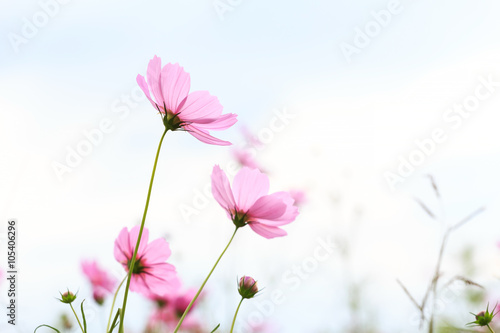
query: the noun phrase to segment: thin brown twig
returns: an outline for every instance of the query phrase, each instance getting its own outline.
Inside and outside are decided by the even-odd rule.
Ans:
[[[401,287],[412,302],[417,308],[418,309],[422,312],[422,308],[421,307],[418,303],[410,293],[408,290],[398,278],[396,281]]]

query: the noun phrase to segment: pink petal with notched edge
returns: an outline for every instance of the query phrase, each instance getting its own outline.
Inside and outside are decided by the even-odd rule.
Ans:
[[[266,195],[259,198],[249,209],[247,212],[251,222],[255,218],[259,218],[269,220],[273,220],[282,216],[286,210],[286,205],[281,198],[271,195]]]
[[[136,78],[136,80],[141,89],[144,93],[148,99],[155,108],[157,108],[157,104],[152,100],[150,95],[149,88],[144,77],[142,75],[138,74]]]
[[[89,261],[85,260],[81,262],[81,267],[84,274],[88,278],[91,283],[94,290],[98,292],[101,296],[105,296],[106,292],[113,292],[114,287],[116,283],[116,279],[111,276],[104,270],[99,267],[96,261]]]
[[[177,114],[177,110],[182,101],[188,96],[190,88],[190,75],[184,71],[183,67],[178,64],[166,64],[161,71],[161,87],[163,96],[167,109]]]
[[[191,122],[201,129],[208,130],[213,130],[217,131],[226,129],[234,125],[237,121],[237,114],[225,114],[217,118],[206,118],[197,120]]]
[[[163,107],[164,100],[163,98],[161,86],[161,59],[155,55],[153,59],[151,59],[148,65],[147,72],[147,82],[152,93],[155,99],[157,104]]]
[[[115,241],[114,252],[114,256],[117,261],[121,263],[126,265],[129,257],[130,259],[132,256],[129,243],[129,235],[128,230],[125,226],[120,232],[119,235]]]
[[[171,256],[171,251],[168,243],[164,239],[160,238],[155,240],[148,244],[145,250],[142,254],[143,257],[146,257],[148,262],[164,262]]]
[[[233,182],[233,192],[236,204],[240,211],[246,212],[260,197],[268,194],[269,188],[269,181],[268,177],[257,169],[251,169],[247,167],[243,167],[236,175]]]
[[[269,226],[254,222],[255,223],[249,223],[250,228],[255,232],[260,235],[268,239],[285,236],[288,235],[286,231],[277,227],[275,227]]]
[[[145,227],[141,236],[141,239],[137,253],[137,258],[141,257],[143,254],[147,246],[149,238],[149,230]],[[135,248],[138,238],[140,229],[140,226],[135,226],[130,230],[129,237],[129,241],[130,247],[132,250],[132,255],[135,250]]]
[[[217,97],[210,95],[208,91],[196,91],[189,94],[186,98],[182,105],[177,112],[182,120],[191,122],[195,122],[201,120],[205,118],[211,118],[215,119],[219,117],[222,113],[223,108],[219,101]]]
[[[282,191],[283,192],[277,192],[270,195],[277,199],[281,200],[286,206],[286,209],[280,217],[275,218],[271,219],[263,218],[256,218],[255,220],[260,223],[271,226],[280,226],[288,224],[294,221],[299,214],[298,209],[294,204],[294,200],[290,194],[290,193]]]
[[[221,207],[228,211],[235,208],[235,203],[229,181],[226,175],[218,165],[215,165],[213,169],[211,178],[212,188],[212,193],[217,202],[221,205]]]
[[[172,293],[176,292],[180,288],[181,284],[179,280],[176,275],[175,268],[171,265],[167,263],[162,263],[154,266],[154,269],[149,270],[147,274],[138,274],[142,278],[138,279],[139,288],[143,290],[148,290],[148,292],[143,294],[147,295],[152,292],[162,296]]]
[[[231,145],[231,142],[221,140],[212,136],[208,134],[208,131],[203,131],[205,130],[200,129],[193,125],[185,125],[183,128],[200,141],[208,144],[226,146]]]

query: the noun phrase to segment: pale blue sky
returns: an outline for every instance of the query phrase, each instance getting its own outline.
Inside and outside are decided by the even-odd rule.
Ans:
[[[54,310],[63,309],[53,299],[61,288],[81,288],[82,295],[89,291],[79,271],[78,259],[95,256],[119,273],[112,257],[112,243],[122,226],[132,226],[140,217],[154,152],[162,126],[149,104],[136,98],[123,119],[115,108],[125,105],[121,99],[134,94],[136,74],[145,74],[149,59],[157,54],[165,62],[179,62],[191,75],[192,90],[208,90],[219,98],[226,112],[238,113],[240,123],[257,132],[269,125],[275,110],[287,109],[296,116],[258,156],[270,169],[274,190],[301,187],[310,191],[310,202],[286,239],[266,242],[247,231],[233,251],[242,250],[249,261],[243,266],[234,252],[214,280],[213,290],[218,294],[217,280],[230,295],[235,275],[258,273],[270,291],[281,287],[278,281],[283,272],[313,253],[317,236],[345,234],[352,207],[364,207],[363,229],[359,231],[359,245],[352,264],[357,278],[369,277],[367,301],[385,332],[415,332],[406,319],[414,311],[394,281],[399,277],[418,290],[426,288],[419,283],[430,274],[437,243],[427,244],[439,231],[413,204],[412,195],[432,199],[426,188],[426,173],[432,172],[440,183],[451,222],[486,203],[490,209],[476,222],[478,230],[471,226],[450,246],[456,255],[464,242],[476,245],[494,256],[494,244],[498,238],[498,191],[500,97],[497,91],[455,132],[441,118],[446,109],[472,95],[481,75],[500,79],[498,1],[401,0],[401,11],[348,62],[340,49],[342,43],[354,44],[356,28],[364,29],[373,19],[371,12],[385,10],[392,1],[241,1],[220,18],[212,1],[189,0],[173,2],[69,1],[16,52],[8,38],[22,34],[23,18],[30,20],[42,10],[38,1],[0,1],[0,153],[4,162],[0,169],[0,221],[13,217],[20,219],[22,264],[20,304],[24,333],[40,322],[54,322]],[[179,271],[188,284],[197,285],[209,265],[199,252],[215,257],[231,228],[214,200],[191,224],[183,223],[178,207],[191,203],[194,189],[204,188],[214,163],[225,165],[229,159],[228,148],[205,146],[185,133],[168,134],[151,206],[149,225],[156,236],[169,233]],[[317,305],[313,328],[343,332],[347,321],[342,266],[335,255],[295,292],[288,293],[288,300],[271,318],[287,332],[305,332],[309,326],[302,314]],[[445,128],[449,137],[395,192],[391,192],[382,175],[397,168],[399,155],[406,156],[415,149],[414,141],[427,138],[434,127]],[[103,118],[111,119],[113,129],[83,162],[59,182],[51,164],[65,161],[68,147],[74,147],[85,138],[82,132],[96,129]],[[229,319],[235,299],[218,297],[219,313],[207,317],[210,323]],[[500,270],[482,262],[484,273],[478,277],[487,285]],[[238,127],[217,135],[241,144]],[[209,232],[215,240],[201,244]],[[457,316],[466,320],[469,309]],[[341,197],[338,207],[330,200]],[[394,312],[402,319],[394,322]],[[339,321],[330,319],[338,313]]]

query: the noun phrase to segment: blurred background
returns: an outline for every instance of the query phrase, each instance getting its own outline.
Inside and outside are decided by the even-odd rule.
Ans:
[[[60,325],[60,314],[69,314],[67,306],[54,299],[67,288],[78,292],[79,300],[86,298],[90,330],[97,331],[105,326],[110,305],[109,299],[101,307],[92,301],[90,284],[81,272],[80,260],[94,259],[119,280],[126,274],[113,257],[113,243],[120,230],[140,223],[156,147],[163,130],[161,120],[136,85],[136,74],[145,75],[148,62],[156,54],[165,63],[179,63],[191,76],[191,90],[207,90],[219,98],[226,112],[239,114],[236,126],[215,136],[233,142],[233,147],[209,146],[182,132],[168,133],[160,158],[147,221],[151,239],[164,236],[170,243],[173,263],[187,288],[198,288],[234,230],[224,212],[209,193],[212,165],[219,164],[232,176],[238,152],[246,151],[271,178],[271,191],[294,190],[305,193],[298,219],[286,227],[289,236],[268,241],[245,228],[239,234],[207,286],[205,299],[193,314],[208,332],[219,323],[226,333],[239,299],[235,280],[242,275],[254,276],[265,289],[258,298],[243,303],[236,332],[418,332],[426,329],[427,321],[420,327],[420,312],[396,281],[401,282],[419,303],[433,278],[443,236],[450,227],[482,207],[486,209],[451,234],[443,258],[435,311],[435,327],[463,327],[475,314],[500,298],[499,200],[500,140],[500,44],[499,2],[491,1],[412,0],[300,1],[193,0],[160,2],[51,0],[0,2],[0,182],[0,264],[5,273],[7,219],[18,220],[18,318],[14,328],[2,314],[0,332],[31,332],[40,324]],[[142,332],[153,304],[134,293],[129,303],[128,332]],[[458,275],[480,284],[483,288],[448,282]],[[9,300],[5,278],[0,283],[2,309]],[[273,300],[272,293],[282,295],[279,302]]]

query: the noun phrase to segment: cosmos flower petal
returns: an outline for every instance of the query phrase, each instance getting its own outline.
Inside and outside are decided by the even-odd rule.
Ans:
[[[137,83],[148,99],[155,108],[157,107],[157,105],[152,99],[150,95],[149,88],[144,77],[142,75],[138,74],[136,78]]]
[[[141,239],[137,253],[137,257],[141,257],[143,254],[148,242],[149,236],[149,230],[145,227],[141,236]],[[133,244],[134,246],[131,246],[132,250],[132,255],[134,250],[135,252],[135,245],[137,243],[138,235],[139,237],[140,226],[134,226],[131,230],[129,234],[129,244]]]
[[[223,108],[219,101],[217,97],[210,95],[208,91],[196,91],[189,94],[186,98],[181,107],[177,112],[182,120],[194,123],[201,121],[206,118],[210,119],[217,118],[222,115]]]
[[[148,262],[163,262],[167,260],[171,255],[171,251],[168,243],[162,238],[160,238],[155,240],[148,244],[144,251],[143,256],[147,257]]]
[[[161,59],[155,55],[150,61],[148,65],[147,72],[147,82],[152,93],[158,105],[163,106],[164,102],[161,86]]]
[[[162,263],[151,268],[147,274],[140,274],[145,278],[140,280],[139,284],[146,284],[140,289],[144,290],[148,290],[148,292],[143,292],[144,295],[148,295],[152,291],[157,294],[162,296],[168,294],[176,292],[181,286],[180,280],[178,278],[175,269],[175,267],[167,263]]]
[[[114,252],[114,256],[117,261],[123,264],[127,264],[128,258],[132,258],[133,252],[131,252],[129,241],[129,234],[127,228],[125,227],[120,231],[119,235],[115,241]]]
[[[277,196],[273,195],[266,195],[259,198],[249,209],[247,213],[252,219],[257,218],[268,220],[273,220],[278,218],[282,216],[285,212],[287,207],[283,200]]]
[[[257,169],[251,169],[244,166],[235,177],[233,183],[233,192],[236,204],[241,211],[245,212],[261,197],[268,194],[269,188],[269,181],[268,177]]]
[[[235,203],[234,199],[228,179],[226,175],[218,165],[215,165],[212,172],[211,181],[212,193],[217,202],[227,211],[231,210],[235,207]]]
[[[297,206],[294,205],[294,200],[289,192],[278,192],[268,195],[276,200],[282,201],[286,208],[281,216],[272,218],[267,217],[263,216],[256,216],[255,220],[263,224],[271,226],[281,226],[293,222],[299,213]]]
[[[190,75],[184,71],[183,67],[178,64],[166,64],[161,71],[161,85],[162,93],[165,102],[166,108],[174,113],[177,113],[177,109],[183,100],[188,96],[190,88]]]
[[[218,131],[227,129],[234,125],[237,121],[237,114],[225,114],[216,119],[210,118],[205,118],[191,122],[201,129]]]
[[[286,231],[277,227],[270,226],[261,224],[262,223],[252,222],[254,223],[249,223],[250,228],[255,232],[260,235],[268,239],[285,236],[288,235]]]
[[[200,129],[193,125],[188,125],[184,126],[185,130],[189,132],[189,133],[200,141],[208,144],[226,146],[231,145],[231,142],[227,141],[221,140],[212,136],[206,131]]]

